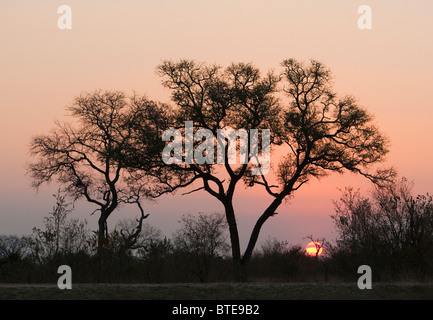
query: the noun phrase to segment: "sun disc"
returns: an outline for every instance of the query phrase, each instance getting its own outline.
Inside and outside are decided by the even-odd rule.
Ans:
[[[312,241],[307,244],[306,249],[305,249],[307,254],[314,257],[314,256],[318,256],[322,254],[323,250],[321,243],[316,241]]]

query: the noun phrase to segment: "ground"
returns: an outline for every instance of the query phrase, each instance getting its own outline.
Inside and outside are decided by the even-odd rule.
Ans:
[[[184,284],[73,284],[70,290],[59,290],[56,284],[0,284],[0,300],[6,300],[304,300],[308,299],[319,300],[341,299],[348,300],[361,300],[365,299],[372,300],[380,299],[391,300],[420,300],[433,299],[433,283],[425,283],[406,282],[402,283],[373,283],[372,290],[360,290],[355,283],[246,283],[240,284],[236,283]]]

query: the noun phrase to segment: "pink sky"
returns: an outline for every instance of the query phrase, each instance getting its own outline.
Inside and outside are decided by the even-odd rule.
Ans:
[[[65,107],[80,92],[101,88],[143,93],[154,99],[168,101],[168,92],[163,89],[154,69],[162,60],[186,58],[224,65],[238,61],[253,62],[265,72],[272,68],[278,70],[281,60],[292,57],[300,60],[319,59],[332,70],[335,80],[335,89],[341,94],[352,94],[376,116],[376,121],[384,133],[391,137],[392,147],[387,164],[396,166],[401,175],[414,180],[416,193],[432,192],[433,182],[432,148],[433,132],[430,122],[433,117],[433,104],[431,99],[433,67],[433,22],[431,18],[432,1],[290,1],[286,0],[268,1],[251,0],[195,1],[172,0],[162,1],[39,1],[9,0],[0,2],[0,105],[1,109],[0,128],[1,163],[0,172],[0,234],[30,234],[32,226],[40,226],[44,215],[52,209],[56,186],[42,187],[38,194],[32,190],[24,169],[28,159],[28,146],[32,136],[48,132],[55,119],[62,119]],[[306,236],[333,238],[333,227],[329,215],[333,213],[332,199],[338,199],[338,189],[350,185],[368,188],[368,183],[348,173],[343,176],[333,176],[320,182],[314,181],[299,191],[289,204],[280,207],[279,214],[265,224],[261,239],[271,236],[297,244],[307,244]],[[148,222],[168,235],[176,229],[180,215],[187,212],[222,211],[218,203],[203,192],[188,196],[167,196],[155,204],[148,204],[150,215]],[[240,187],[237,203],[239,226],[243,240],[250,231],[260,211],[271,200],[263,193],[246,194]],[[373,13],[373,30],[359,30],[357,8],[362,4],[370,5]],[[72,12],[72,30],[59,30],[57,8],[64,4],[70,5]],[[88,207],[77,205],[74,216],[88,219],[91,227],[96,227],[96,216],[90,217]],[[134,216],[128,209],[113,216],[111,226],[120,216]]]

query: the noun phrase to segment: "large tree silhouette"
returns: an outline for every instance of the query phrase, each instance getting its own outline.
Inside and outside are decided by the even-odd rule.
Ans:
[[[139,228],[146,216],[140,202],[143,197],[155,197],[169,190],[163,187],[156,189],[151,182],[151,175],[146,174],[158,167],[156,154],[162,141],[156,137],[161,135],[159,125],[163,121],[165,113],[163,106],[140,96],[127,97],[124,93],[117,91],[97,91],[92,93],[84,93],[75,99],[73,103],[68,109],[70,115],[75,121],[68,123],[56,122],[56,127],[48,134],[35,137],[31,143],[31,154],[38,159],[28,166],[28,172],[32,179],[32,185],[36,188],[55,179],[63,187],[64,192],[76,199],[83,198],[98,208],[94,211],[99,211],[98,230],[98,254],[102,251],[107,234],[107,219],[120,205],[129,203],[137,204],[140,211]],[[130,171],[131,159],[135,159],[138,146],[140,150],[141,170]],[[140,128],[145,130],[145,135],[141,132],[139,142],[136,133],[137,122],[140,122]]]
[[[330,72],[322,63],[312,60],[308,66],[291,58],[282,63],[283,71],[279,76],[272,73],[262,76],[259,70],[251,64],[239,63],[231,65],[223,70],[220,66],[202,64],[187,60],[163,62],[157,69],[163,80],[163,85],[172,91],[172,101],[176,104],[177,122],[176,129],[185,130],[185,121],[193,121],[193,130],[208,129],[214,134],[214,145],[224,145],[224,163],[220,165],[213,163],[190,161],[192,156],[183,150],[182,163],[171,163],[174,169],[191,171],[192,179],[201,181],[201,185],[193,191],[204,190],[221,202],[228,222],[236,280],[246,280],[245,267],[249,261],[263,225],[276,211],[286,197],[290,196],[312,178],[320,178],[332,172],[342,172],[346,170],[360,174],[377,183],[393,175],[393,170],[384,170],[373,173],[368,171],[373,164],[383,161],[388,151],[387,140],[372,122],[373,117],[350,96],[339,98],[332,90]],[[253,129],[269,129],[271,133],[270,143],[273,150],[278,147],[286,152],[280,163],[273,163],[277,178],[270,182],[271,177],[263,172],[264,163],[255,161],[257,152],[250,147],[247,151],[245,163],[232,164],[228,156],[230,144],[228,139],[216,139],[220,129],[246,130],[250,142],[254,134]],[[236,186],[242,181],[249,187],[262,186],[272,198],[268,206],[260,215],[253,229],[245,252],[241,254],[235,211],[233,204]],[[201,146],[209,137],[200,141],[193,141],[195,150],[200,154],[204,151]],[[215,151],[210,157],[218,158]],[[192,143],[184,138],[184,143]]]

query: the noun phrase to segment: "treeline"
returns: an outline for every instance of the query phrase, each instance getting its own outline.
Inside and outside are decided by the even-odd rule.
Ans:
[[[70,218],[71,210],[63,195],[59,193],[56,197],[56,203],[52,210],[44,220],[44,229],[34,228],[30,236],[0,235],[0,282],[56,282],[59,276],[56,271],[60,265],[68,265],[72,268],[74,282],[148,282],[152,283],[229,281],[233,280],[233,265],[230,255],[230,246],[227,237],[227,223],[224,215],[219,213],[184,215],[179,223],[179,229],[168,238],[162,235],[161,231],[145,223],[140,228],[140,233],[136,233],[138,220],[121,220],[110,233],[104,246],[102,264],[98,252],[98,233],[87,228],[87,221]],[[288,249],[288,243],[269,237],[254,254],[251,269],[252,279],[271,280],[292,280],[301,275],[300,270],[304,270],[306,277],[308,272],[304,267],[316,262],[305,254],[304,250],[299,245]]]
[[[70,218],[70,205],[61,194],[57,194],[55,207],[44,220],[44,229],[34,228],[30,236],[0,236],[0,282],[56,282],[58,278],[57,267],[66,264],[72,268],[74,282],[144,282],[148,283],[181,282],[220,282],[233,280],[233,264],[231,259],[226,220],[224,215],[217,213],[190,215],[184,215],[179,223],[179,229],[169,238],[162,235],[161,231],[139,220],[121,220],[110,233],[104,246],[103,263],[97,253],[98,235],[88,229],[86,221]],[[332,217],[338,236],[333,243],[321,239],[325,254],[318,257],[309,257],[301,246],[293,245],[275,238],[269,238],[262,242],[260,248],[256,249],[247,270],[249,281],[355,281],[359,276],[356,271],[360,265],[368,265],[373,269],[373,281],[424,280],[433,277],[433,201],[430,195],[412,196],[412,186],[405,178],[384,188],[375,188],[369,197],[363,196],[360,191],[349,188],[343,191],[340,199],[335,202],[335,213]],[[136,232],[139,224],[141,232]]]

